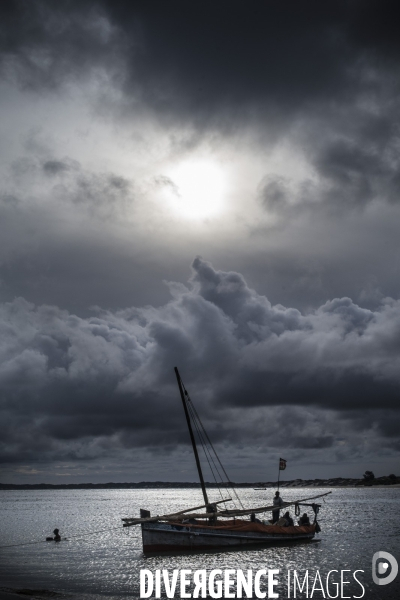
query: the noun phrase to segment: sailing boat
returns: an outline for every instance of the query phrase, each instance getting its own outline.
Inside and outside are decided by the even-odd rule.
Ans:
[[[301,505],[312,507],[315,516],[313,524],[298,526],[281,526],[257,519],[255,515],[276,509],[272,505],[252,508],[244,508],[234,488],[232,490],[242,508],[220,509],[219,505],[230,502],[232,497],[213,502],[209,501],[192,425],[193,421],[200,436],[200,441],[204,448],[204,441],[208,441],[225,476],[227,475],[204,429],[181,378],[177,367],[174,368],[192,445],[204,500],[203,505],[185,509],[174,513],[154,516],[147,510],[141,509],[139,518],[122,518],[124,528],[141,524],[143,547],[144,553],[154,553],[176,551],[194,551],[241,548],[249,546],[311,540],[320,529],[317,520],[320,504],[309,502],[332,492],[290,502],[283,502],[280,508],[296,505],[296,512]],[[242,518],[250,515],[250,521]],[[195,512],[205,508],[205,512]]]

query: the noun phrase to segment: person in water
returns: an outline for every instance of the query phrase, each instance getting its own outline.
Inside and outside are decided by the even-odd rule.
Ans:
[[[59,534],[59,530],[57,527],[56,530],[55,528],[53,532],[54,534],[54,541],[59,541],[61,540],[61,536]]]
[[[279,520],[280,511],[280,507],[283,505],[283,501],[281,497],[280,496],[280,492],[276,490],[273,500],[273,504],[274,508],[272,512],[272,522],[275,523]]]
[[[302,525],[310,525],[309,517],[308,517],[307,513],[304,513],[300,518],[298,523],[299,523],[300,527]]]

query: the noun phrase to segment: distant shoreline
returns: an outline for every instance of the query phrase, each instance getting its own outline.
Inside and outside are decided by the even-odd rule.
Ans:
[[[39,483],[41,484],[6,484],[0,483],[0,490],[69,490],[116,489],[173,489],[180,488],[185,489],[200,488],[200,484],[196,482],[167,482],[155,481],[157,482],[103,483],[55,484]],[[340,478],[305,480],[299,479],[279,482],[280,488],[309,487],[382,487],[390,486],[393,487],[400,487],[400,477],[385,476],[376,478],[371,481],[365,481],[362,479]],[[229,487],[242,488],[251,488],[268,489],[277,487],[277,482],[251,482],[241,483],[229,482]],[[208,488],[217,488],[215,483],[205,482]]]

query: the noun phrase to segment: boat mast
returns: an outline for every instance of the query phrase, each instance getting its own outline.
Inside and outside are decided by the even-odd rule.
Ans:
[[[193,432],[190,418],[187,406],[181,378],[177,367],[174,368],[182,401],[189,431],[194,454],[201,485],[203,495],[206,506],[210,505],[209,504],[204,480],[201,467],[197,449],[196,443]]]

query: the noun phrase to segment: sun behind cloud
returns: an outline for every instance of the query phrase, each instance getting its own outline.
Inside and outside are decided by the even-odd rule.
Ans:
[[[170,208],[182,217],[189,220],[201,220],[211,218],[222,213],[225,207],[225,198],[227,185],[226,176],[218,164],[210,160],[187,160],[167,170],[167,176],[164,180],[163,191],[163,196],[167,198]]]

